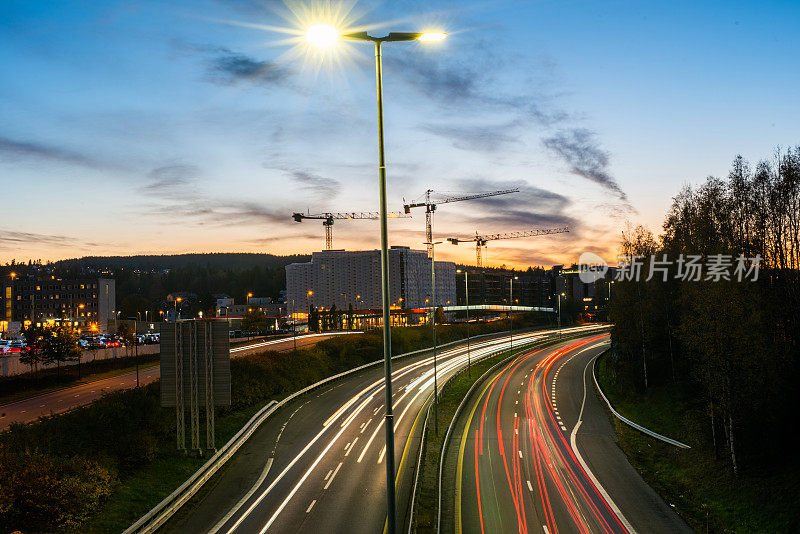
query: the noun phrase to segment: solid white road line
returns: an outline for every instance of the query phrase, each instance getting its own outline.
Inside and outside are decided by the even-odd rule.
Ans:
[[[319,463],[342,434],[345,432],[349,425],[367,404],[372,401],[374,397],[370,395],[345,421],[345,423],[306,471],[279,506],[261,530],[259,534],[264,534],[274,522],[285,507]],[[338,470],[338,466],[329,480],[326,486],[329,485]],[[244,515],[240,518],[239,523],[248,515]],[[258,505],[258,501],[253,505]],[[252,507],[248,512],[252,511]]]
[[[256,482],[246,494],[237,502],[235,506],[230,509],[223,518],[212,527],[208,534],[214,534],[234,515],[255,492],[261,485],[264,481],[273,463],[273,457],[268,458],[264,469]]]
[[[587,391],[586,382],[586,371],[596,357],[589,360],[583,371],[583,382],[584,390],[582,403],[577,422],[570,435],[570,443],[576,457],[586,473],[602,496],[625,527],[631,534],[636,534],[635,530],[605,489],[600,483],[583,458],[577,446],[576,437],[579,428],[582,422],[582,415],[585,404]]]

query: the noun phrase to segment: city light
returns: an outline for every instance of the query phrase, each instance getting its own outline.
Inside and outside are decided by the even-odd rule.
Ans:
[[[444,32],[423,32],[418,38],[419,41],[426,42],[436,42],[445,40],[448,34]]]
[[[334,45],[339,39],[339,31],[331,25],[325,24],[317,24],[308,28],[305,36],[307,41],[313,46],[321,48],[326,48]]]

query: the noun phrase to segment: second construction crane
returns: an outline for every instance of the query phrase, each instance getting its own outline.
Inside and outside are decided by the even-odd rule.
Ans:
[[[305,219],[322,220],[323,227],[325,228],[326,246],[326,250],[331,250],[333,236],[332,232],[334,220],[359,219],[375,220],[379,219],[379,212],[353,212],[335,213],[327,212],[316,214],[306,214],[298,212],[294,212],[292,218],[297,222],[301,222]],[[407,218],[410,216],[400,213],[392,212],[387,216],[391,218]]]
[[[412,208],[422,207],[426,207],[426,239],[428,254],[428,258],[432,257],[433,238],[432,231],[433,214],[438,204],[442,204],[497,196],[511,193],[518,192],[520,188],[502,190],[471,194],[465,194],[453,196],[445,195],[437,195],[441,198],[433,198],[430,196],[436,192],[428,188],[424,195],[424,200],[420,200],[416,202],[404,203],[404,213],[409,214]]]
[[[487,246],[488,241],[503,239],[519,238],[564,233],[569,232],[568,226],[546,229],[537,229],[528,231],[524,231],[500,234],[478,235],[476,231],[476,236],[468,239],[448,238],[448,241],[455,245],[464,242],[475,242],[476,246],[476,260],[478,268],[482,268],[482,249]]]

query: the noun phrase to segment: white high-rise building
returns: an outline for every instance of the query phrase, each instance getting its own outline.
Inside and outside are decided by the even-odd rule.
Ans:
[[[335,304],[338,309],[347,309],[351,303],[354,309],[371,309],[376,310],[381,308],[380,250],[361,251],[327,250],[313,253],[311,262],[286,265],[287,287],[287,306],[289,313],[308,312],[308,306],[329,309]],[[425,251],[412,250],[407,247],[392,247],[389,251],[389,295],[391,305],[407,308],[425,307],[430,305],[431,292],[431,273],[430,262]],[[436,261],[436,306],[456,305],[455,263],[445,261]]]

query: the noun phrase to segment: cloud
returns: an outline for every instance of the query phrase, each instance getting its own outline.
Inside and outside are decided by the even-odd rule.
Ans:
[[[253,239],[243,240],[244,243],[261,246],[265,246],[286,241],[311,240],[320,241],[324,239],[324,234],[321,228],[318,233],[311,233],[311,232],[296,234],[284,234]]]
[[[470,54],[470,63],[454,62],[432,57],[412,54],[387,58],[385,62],[426,95],[437,100],[446,105],[461,108],[466,104],[473,106],[478,105],[485,109],[503,112],[512,112],[542,125],[550,125],[566,120],[569,114],[549,104],[549,98],[535,92],[529,87],[525,95],[508,95],[496,88],[503,84],[493,76],[498,66],[498,59],[482,51]]]
[[[519,192],[468,201],[472,224],[478,226],[479,233],[492,233],[508,231],[522,231],[545,227],[578,226],[578,221],[565,213],[571,204],[570,199],[560,194],[533,186],[522,180],[467,179],[457,181],[459,189],[465,191],[489,191],[519,188]]]
[[[23,159],[27,159],[42,160],[83,166],[93,168],[98,168],[105,167],[99,161],[83,154],[66,149],[44,144],[26,141],[20,141],[14,140],[4,137],[0,137],[0,161],[13,161]]]
[[[587,129],[581,128],[575,128],[560,131],[553,136],[547,138],[542,141],[544,146],[562,158],[569,166],[572,173],[592,181],[617,194],[620,200],[627,202],[627,196],[609,173],[609,154],[600,148],[597,142],[595,133]]]
[[[273,62],[259,60],[221,47],[212,49],[216,55],[209,63],[209,73],[212,81],[222,85],[233,85],[241,83],[264,84],[275,84],[282,83],[288,75],[288,68]]]
[[[193,165],[176,164],[159,167],[152,170],[148,173],[149,183],[141,188],[143,194],[160,198],[194,196],[194,191],[190,186],[196,179],[199,174],[199,168]]]
[[[61,235],[43,234],[14,231],[4,230],[0,230],[0,249],[13,249],[17,250],[21,247],[31,246],[40,247],[76,248],[85,249],[105,246],[101,243],[83,242],[75,238]]]
[[[291,222],[290,218],[286,211],[253,202],[223,202],[203,197],[194,199],[188,199],[184,202],[178,201],[153,208],[151,212],[156,215],[179,220],[194,219],[198,225],[229,226],[245,224],[271,225]]]
[[[296,182],[300,184],[302,189],[312,195],[316,196],[318,200],[325,200],[333,198],[339,194],[341,187],[340,182],[334,179],[326,178],[305,170],[294,170],[288,171],[290,175]]]
[[[507,133],[520,124],[516,120],[507,124],[492,126],[480,126],[466,125],[459,127],[455,126],[427,125],[420,126],[421,129],[428,132],[450,140],[455,148],[470,151],[478,151],[495,152],[505,145],[519,142],[518,138]]]

